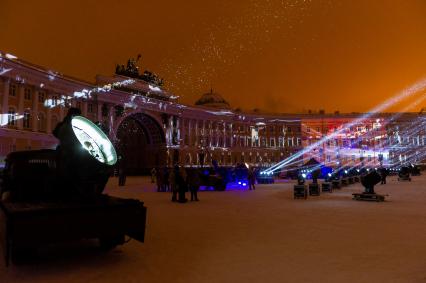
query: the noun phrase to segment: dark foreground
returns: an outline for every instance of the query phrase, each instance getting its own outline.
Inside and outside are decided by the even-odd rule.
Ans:
[[[147,179],[137,178],[129,179],[126,188],[116,188],[117,179],[111,179],[107,191],[112,195],[142,199],[148,208],[147,232],[144,244],[132,241],[108,253],[101,253],[92,241],[71,244],[42,250],[42,259],[35,263],[7,268],[0,262],[0,282],[232,282],[426,282],[426,176],[413,177],[413,182],[397,182],[395,177],[389,179],[389,184],[377,187],[377,192],[391,195],[386,201],[381,203],[352,201],[351,193],[361,191],[361,186],[357,184],[332,193],[301,200],[293,200],[291,183],[258,186],[257,191],[202,192],[199,196],[202,201],[183,204],[171,203],[169,193],[155,193]]]

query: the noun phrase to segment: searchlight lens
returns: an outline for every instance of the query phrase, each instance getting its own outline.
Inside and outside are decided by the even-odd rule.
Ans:
[[[84,150],[94,157],[100,162],[110,165],[114,165],[117,161],[117,155],[115,150],[112,144],[108,138],[102,130],[89,120],[81,116],[76,116],[72,118],[71,123],[73,131]]]

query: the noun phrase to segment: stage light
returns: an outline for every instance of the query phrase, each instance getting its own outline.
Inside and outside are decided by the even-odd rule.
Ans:
[[[306,178],[306,174],[303,173],[302,176],[304,178]]]
[[[346,129],[361,123],[376,113],[381,112],[386,109],[402,100],[407,98],[426,88],[426,78],[423,78],[414,84],[398,93],[381,104],[372,109],[365,114],[344,125],[342,128],[336,131],[331,134],[324,137],[316,142],[301,150],[291,156],[272,166],[265,171],[272,172],[286,166],[291,162],[301,157],[305,154],[313,150],[325,142],[335,137],[340,134]],[[339,161],[335,162],[339,165],[340,163]]]
[[[237,183],[240,185],[243,183],[240,181]]]
[[[248,184],[244,183],[241,185],[245,186]]]

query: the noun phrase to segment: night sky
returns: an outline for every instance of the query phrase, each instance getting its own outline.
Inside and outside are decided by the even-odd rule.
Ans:
[[[270,112],[289,112],[324,109],[328,112],[366,111],[413,83],[426,77],[426,1],[357,0],[347,1],[248,0],[206,1],[195,0],[183,1],[74,0],[70,1],[44,0],[31,1],[1,0],[0,5],[0,50],[11,53],[23,59],[75,77],[93,82],[96,74],[112,75],[117,63],[124,64],[128,58],[142,54],[140,69],[149,69],[165,79],[167,89],[179,95],[182,103],[191,104],[203,93],[209,91],[211,87],[229,101],[233,108],[239,107],[248,110],[255,108]],[[426,106],[426,102],[412,110]],[[401,110],[401,105],[390,110]]]

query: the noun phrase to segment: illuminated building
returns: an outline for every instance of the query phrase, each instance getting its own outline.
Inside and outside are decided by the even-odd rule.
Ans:
[[[0,154],[2,162],[10,151],[56,147],[57,141],[51,133],[57,123],[63,119],[69,106],[81,108],[83,116],[95,122],[99,122],[115,144],[118,152],[127,162],[129,173],[147,172],[151,167],[170,165],[176,162],[186,165],[199,165],[202,157],[207,165],[214,159],[221,165],[234,165],[241,162],[256,166],[270,166],[292,155],[357,118],[360,114],[282,114],[244,113],[232,110],[223,98],[212,90],[201,97],[194,106],[180,104],[177,96],[166,91],[154,83],[121,75],[97,76],[95,84],[69,77],[15,58],[9,58],[3,53],[0,58],[0,105],[2,112],[0,134]],[[352,166],[363,164],[367,166],[389,165],[423,159],[421,148],[426,142],[426,133],[422,132],[423,114],[376,114],[346,129],[334,138],[325,142],[296,160],[295,166],[313,157],[329,166],[336,167],[345,165]]]

